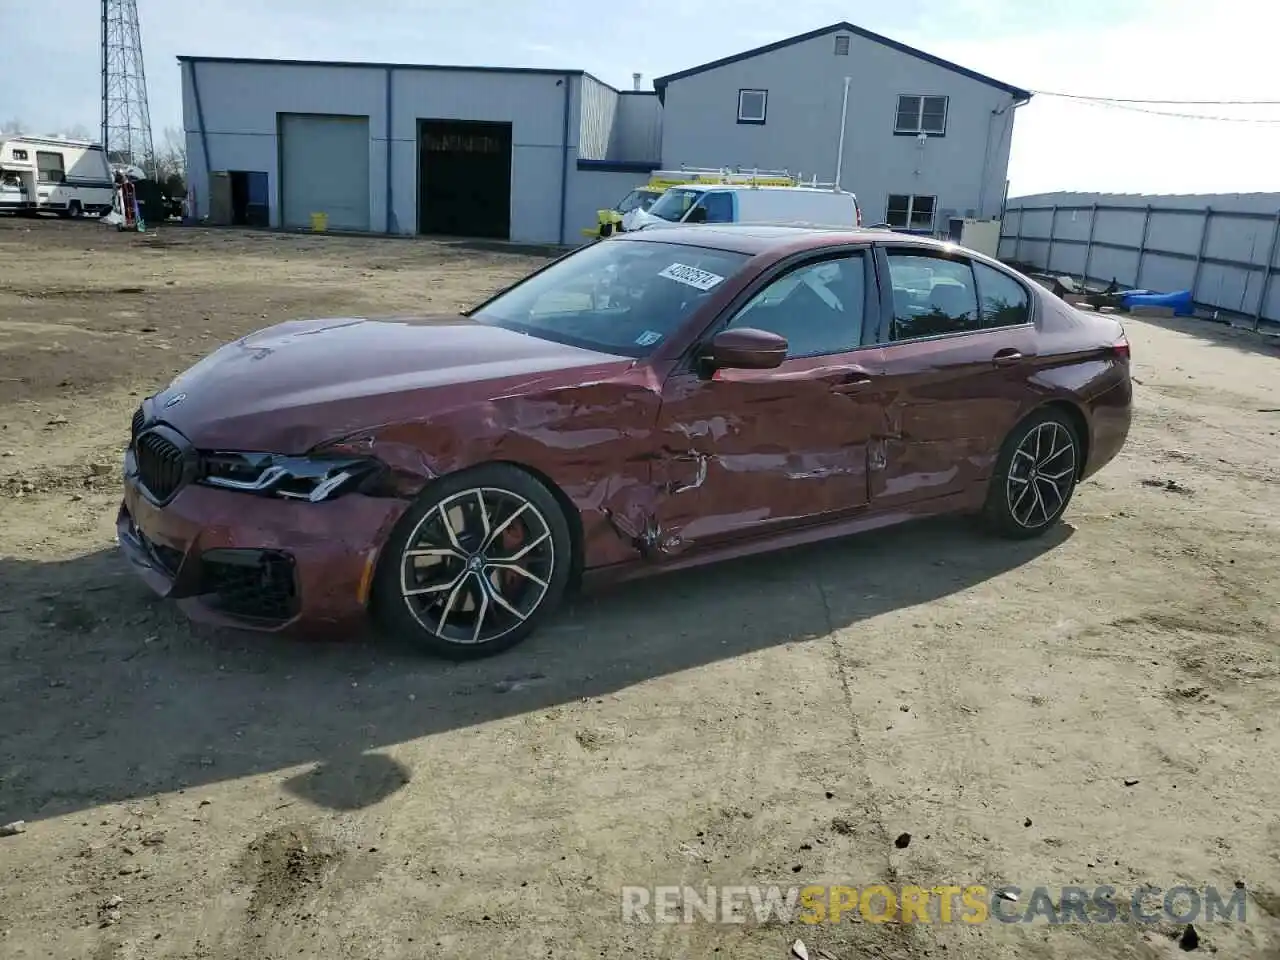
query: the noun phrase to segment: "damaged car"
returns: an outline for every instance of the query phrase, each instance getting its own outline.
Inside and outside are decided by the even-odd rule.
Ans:
[[[860,532],[927,515],[973,512],[997,534],[1020,539],[1043,534],[1063,516],[1077,484],[1116,457],[1129,432],[1132,399],[1128,340],[1115,318],[1080,312],[997,261],[953,245],[884,231],[738,225],[704,225],[622,234],[568,253],[462,315],[284,322],[223,346],[143,402],[133,417],[117,530],[122,550],[149,585],[201,620],[269,631],[348,632],[368,617],[435,654],[460,659],[496,653],[521,641],[552,615],[569,590]]]

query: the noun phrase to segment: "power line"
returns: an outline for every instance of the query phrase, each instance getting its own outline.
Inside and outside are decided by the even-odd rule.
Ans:
[[[1280,100],[1236,99],[1204,100],[1162,99],[1138,99],[1095,96],[1049,91],[1034,91],[1037,95],[1102,102],[1129,104],[1149,104],[1190,106],[1221,105],[1256,106],[1280,106]]]
[[[1280,125],[1280,118],[1235,117],[1150,109],[1146,107],[1134,105],[1140,103],[1164,103],[1172,105],[1191,104],[1245,105],[1246,101],[1143,101],[1073,95],[1036,91],[1037,95],[1070,99],[1089,105],[1129,111],[1151,115],[1204,121],[1266,125]],[[1280,106],[1280,101],[1247,101],[1249,106]]]

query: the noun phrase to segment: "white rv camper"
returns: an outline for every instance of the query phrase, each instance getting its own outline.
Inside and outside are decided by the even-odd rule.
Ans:
[[[67,217],[106,213],[111,209],[114,196],[114,185],[111,170],[102,146],[91,142],[59,138],[16,135],[0,138],[0,211],[51,211]]]

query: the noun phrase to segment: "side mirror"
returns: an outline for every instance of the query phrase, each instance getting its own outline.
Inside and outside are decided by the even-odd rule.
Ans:
[[[762,369],[777,368],[786,357],[788,346],[787,338],[763,330],[751,328],[736,328],[722,331],[715,336],[702,352],[700,359],[713,368]]]

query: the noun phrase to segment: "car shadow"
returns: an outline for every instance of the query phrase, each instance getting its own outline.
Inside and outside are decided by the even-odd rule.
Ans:
[[[1230,323],[1191,318],[1162,318],[1140,317],[1117,313],[1110,315],[1126,324],[1141,323],[1173,331],[1195,338],[1207,346],[1233,350],[1241,353],[1275,357],[1280,356],[1280,338],[1277,334],[1277,324],[1268,324],[1256,332],[1246,326],[1237,326]]]
[[[638,683],[783,644],[807,642],[886,613],[937,600],[1007,572],[1066,541],[1073,531],[1064,523],[1036,541],[1010,542],[983,537],[967,519],[922,522],[816,546],[657,577],[573,601],[551,624],[513,651],[481,661],[457,664],[432,659],[371,636],[322,643],[192,626],[169,604],[152,598],[111,549],[59,563],[0,558],[0,627],[0,823],[58,816],[99,805],[307,765],[283,784],[292,794],[333,810],[356,810],[380,801],[407,784],[415,773],[377,750],[404,741],[617,692]]]

